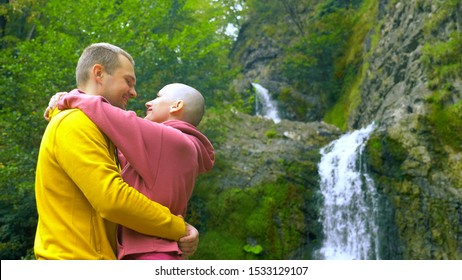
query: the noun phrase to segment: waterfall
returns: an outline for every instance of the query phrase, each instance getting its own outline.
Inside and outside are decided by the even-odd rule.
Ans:
[[[266,118],[272,119],[275,123],[279,123],[281,120],[278,113],[275,103],[271,99],[267,89],[257,83],[252,83],[252,86],[255,88],[256,92],[256,114],[262,116]]]
[[[342,259],[346,260],[365,259],[379,259],[378,250],[379,246],[378,242],[377,209],[378,200],[376,190],[373,182],[365,170],[365,166],[361,161],[363,149],[370,135],[376,127],[372,124],[365,128],[348,133],[321,149],[322,158],[319,164],[320,187],[323,198],[323,205],[321,211],[321,217],[324,234],[324,243],[319,252],[321,259]]]

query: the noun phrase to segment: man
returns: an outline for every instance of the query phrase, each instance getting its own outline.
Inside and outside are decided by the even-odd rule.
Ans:
[[[119,149],[123,176],[124,180],[151,199],[168,207],[172,213],[185,216],[187,204],[192,194],[196,178],[200,174],[211,170],[214,163],[214,149],[209,140],[197,128],[204,114],[204,100],[199,91],[185,84],[175,83],[166,86],[161,89],[154,100],[146,103],[147,111],[145,119],[137,117],[135,112],[122,110],[114,107],[101,97],[82,94],[75,90],[63,96],[59,104],[59,109],[79,108],[106,134]],[[125,227],[120,228],[118,255],[119,259],[183,259],[183,253],[175,242],[142,234]]]
[[[144,234],[157,236],[177,241],[187,233],[192,234],[186,240],[194,250],[197,245],[197,232],[181,218],[170,213],[169,209],[147,198],[122,180],[114,145],[81,110],[68,110],[55,115],[48,125],[43,137],[38,156],[35,185],[37,209],[39,215],[34,250],[37,259],[116,259],[116,225],[120,224]],[[118,47],[104,43],[90,45],[85,49],[79,60],[76,71],[77,86],[80,91],[92,95],[103,96],[114,106],[124,109],[129,99],[136,96],[135,85],[134,61],[128,53]]]

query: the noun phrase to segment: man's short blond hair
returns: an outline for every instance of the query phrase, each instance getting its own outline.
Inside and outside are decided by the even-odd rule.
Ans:
[[[89,71],[95,64],[99,64],[103,66],[105,70],[108,74],[112,74],[120,65],[119,55],[123,55],[134,65],[135,63],[131,55],[124,50],[114,45],[107,43],[96,43],[87,47],[83,52],[79,59],[76,69],[76,78],[77,88],[86,84],[89,78]]]

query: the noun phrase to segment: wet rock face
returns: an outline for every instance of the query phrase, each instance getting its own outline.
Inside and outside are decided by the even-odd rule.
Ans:
[[[233,122],[229,123],[229,127],[225,143],[221,144],[217,153],[225,158],[230,165],[223,179],[223,186],[232,187],[248,187],[260,184],[264,182],[274,182],[278,179],[291,180],[297,180],[303,185],[305,180],[312,180],[312,178],[304,178],[304,174],[291,175],[287,173],[287,166],[294,162],[301,165],[305,164],[315,166],[319,160],[319,149],[338,137],[342,132],[334,126],[320,122],[306,123],[283,120],[277,124],[270,120],[262,117],[246,115],[235,111],[232,118]]]
[[[394,5],[381,6],[379,14],[383,17],[378,20],[383,22],[379,32],[379,41],[370,58],[366,77],[361,85],[362,102],[355,112],[349,116],[349,127],[358,128],[366,126],[374,120],[380,122],[382,126],[394,125],[407,116],[414,114],[425,114],[424,98],[430,93],[426,86],[427,78],[424,72],[424,68],[420,60],[424,42],[423,30],[425,19],[429,17],[429,12],[419,8],[414,1],[400,2]]]

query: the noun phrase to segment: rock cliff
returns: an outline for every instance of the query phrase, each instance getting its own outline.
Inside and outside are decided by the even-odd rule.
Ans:
[[[433,93],[429,88],[429,80],[421,59],[423,46],[428,38],[424,34],[425,22],[436,15],[436,8],[431,1],[397,1],[380,6],[380,38],[375,48],[371,52],[367,74],[361,85],[361,103],[349,119],[349,127],[354,128],[361,127],[373,121],[380,123],[382,129],[370,145],[371,154],[378,153],[371,157],[379,189],[386,195],[392,209],[394,220],[391,226],[397,226],[401,257],[407,259],[462,259],[462,179],[461,175],[462,155],[460,149],[455,149],[439,141],[434,129],[428,120],[431,110],[427,99]],[[451,32],[458,28],[457,23],[462,15],[459,4],[459,11],[454,13],[454,19],[443,22],[437,36],[446,40]],[[450,93],[452,102],[457,103],[461,98],[462,89],[460,82],[456,80]],[[372,143],[381,151],[373,152]]]

